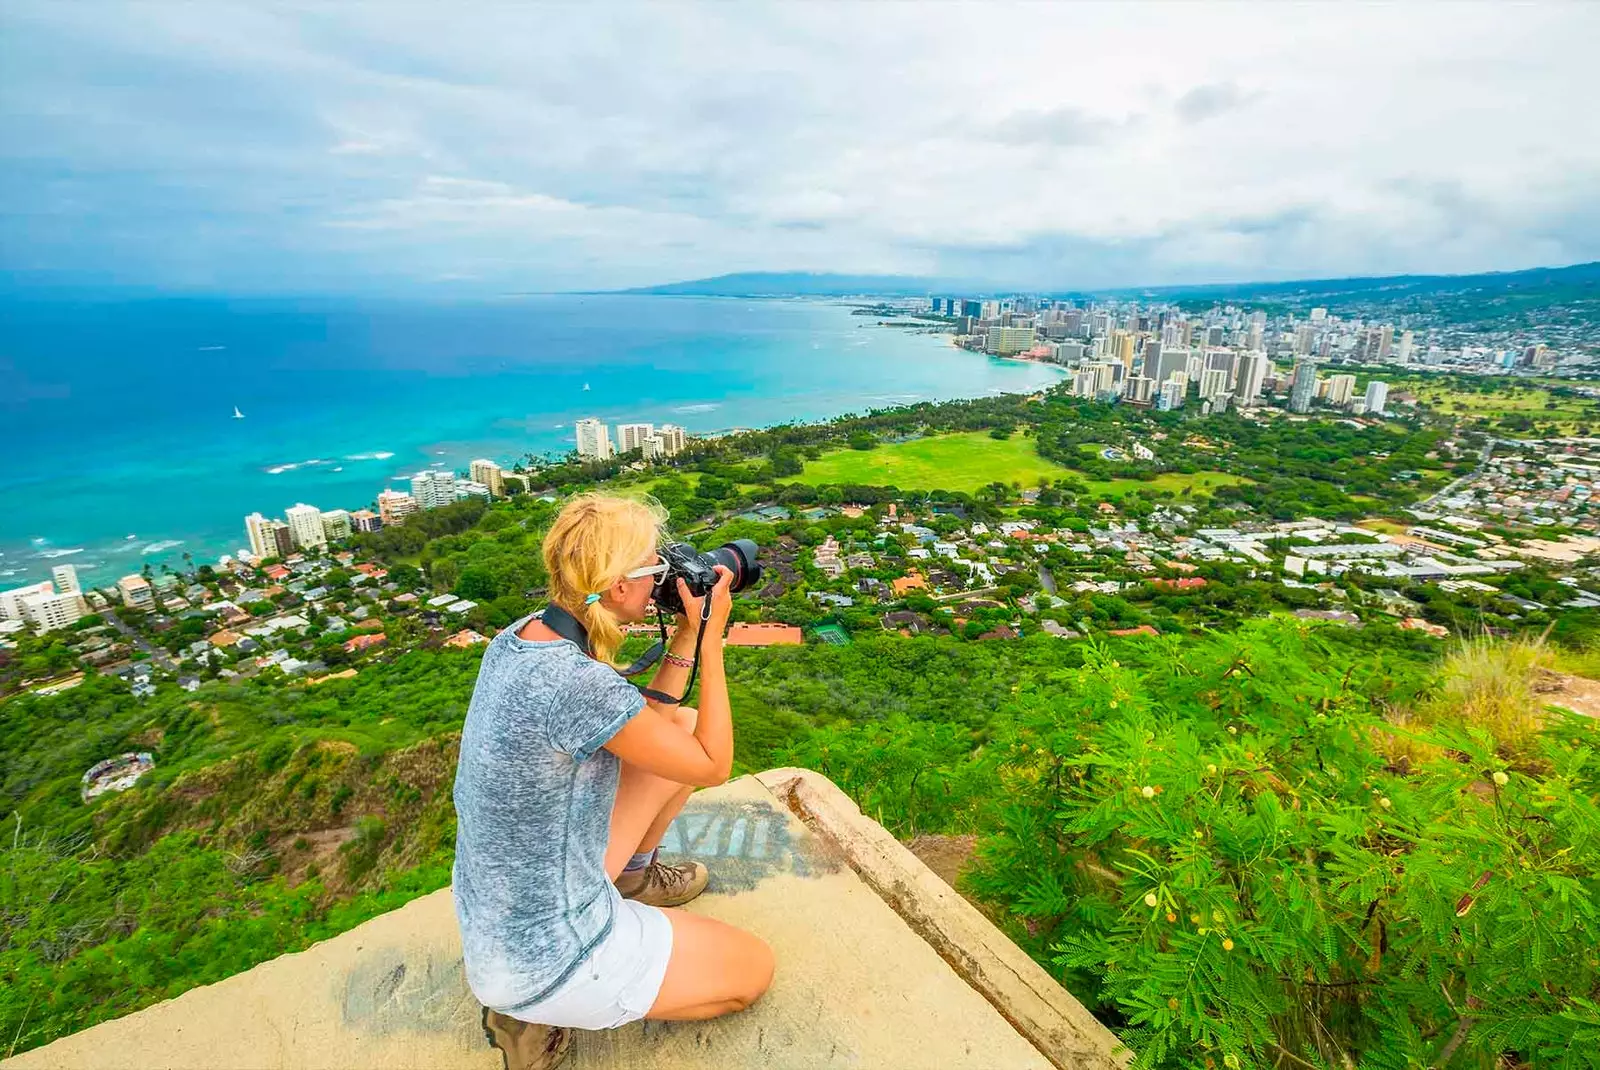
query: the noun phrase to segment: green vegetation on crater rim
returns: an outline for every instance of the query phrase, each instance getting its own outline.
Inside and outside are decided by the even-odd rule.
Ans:
[[[1586,655],[1594,611],[1564,608],[1574,591],[1538,560],[1478,591],[1350,574],[1316,588],[1270,566],[1199,556],[1141,566],[1138,547],[1089,553],[1075,546],[1104,524],[1216,528],[1313,516],[1400,531],[1413,521],[1404,510],[1478,469],[1481,439],[1456,434],[1447,403],[1384,424],[1143,412],[1052,395],[922,405],[696,443],[664,476],[604,463],[539,469],[531,495],[445,507],[352,543],[357,559],[389,569],[381,595],[346,563],[317,574],[327,605],[288,585],[260,600],[248,623],[300,614],[271,644],[347,676],[309,684],[271,668],[231,680],[204,666],[197,691],[162,686],[146,701],[103,675],[51,697],[25,693],[0,702],[0,786],[15,835],[1,839],[0,1025],[20,1051],[311,943],[448,882],[454,828],[449,796],[456,740],[482,647],[443,647],[454,628],[499,629],[540,604],[540,539],[562,493],[596,484],[657,496],[700,545],[748,534],[772,551],[771,586],[737,601],[735,619],[835,626],[846,643],[729,650],[739,772],[795,762],[830,775],[891,831],[974,833],[981,858],[964,888],[1154,1066],[1498,1065],[1503,1052],[1536,1066],[1582,1066],[1600,1036],[1598,739],[1594,721],[1540,712],[1541,671]],[[945,564],[911,555],[930,544],[883,520],[889,502],[944,541],[987,527],[961,551],[994,582],[888,595],[887,584],[915,575],[938,584]],[[65,674],[90,628],[22,640],[0,665],[0,688]],[[79,776],[98,758],[148,749],[157,766],[130,790],[82,803]],[[1549,634],[1550,646],[1487,640],[1457,656],[1425,630],[1397,627],[1402,613],[1463,633]],[[160,653],[183,658],[207,626],[182,617],[168,627],[117,609]],[[359,604],[382,626],[383,645],[353,648],[340,616]],[[436,593],[473,602],[444,628],[421,603]],[[1292,618],[1335,599],[1353,626]],[[859,562],[835,577],[815,557],[826,542]],[[1031,536],[984,541],[1009,523]]]

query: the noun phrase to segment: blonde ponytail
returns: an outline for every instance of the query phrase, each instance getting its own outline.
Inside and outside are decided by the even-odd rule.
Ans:
[[[543,542],[543,559],[549,578],[550,601],[572,613],[588,631],[592,656],[610,665],[624,638],[621,622],[600,600],[590,600],[588,596],[603,593],[626,572],[644,562],[660,543],[666,513],[652,499],[637,499],[593,492],[574,497],[562,509]]]

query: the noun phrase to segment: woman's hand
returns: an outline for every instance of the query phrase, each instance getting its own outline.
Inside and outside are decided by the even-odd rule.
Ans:
[[[720,640],[731,612],[731,592],[732,572],[724,566],[717,565],[718,580],[709,595],[711,602],[710,615],[707,621],[708,633]],[[704,606],[704,598],[693,596],[683,578],[678,578],[676,582],[680,598],[687,614],[678,615],[676,636],[682,636],[691,641],[699,628]]]

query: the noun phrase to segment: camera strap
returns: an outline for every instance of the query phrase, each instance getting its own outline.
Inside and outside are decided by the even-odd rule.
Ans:
[[[562,638],[574,643],[586,654],[592,656],[587,630],[577,618],[561,606],[551,602],[539,616],[543,623]],[[682,694],[675,697],[657,689],[639,684],[634,685],[646,697],[662,704],[678,705],[688,698],[694,684],[705,626],[709,619],[711,602],[709,594],[703,601],[690,673]],[[666,648],[667,638],[664,613],[658,607],[657,615],[660,638],[629,666],[616,670],[625,677],[632,677],[644,673],[660,660]]]

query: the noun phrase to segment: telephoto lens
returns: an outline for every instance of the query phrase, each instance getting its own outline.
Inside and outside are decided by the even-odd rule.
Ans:
[[[722,565],[732,573],[731,591],[739,592],[759,581],[763,571],[757,559],[759,548],[751,539],[739,539],[702,554],[689,543],[668,544],[660,549],[660,557],[671,566],[657,581],[652,595],[657,606],[665,611],[677,614],[687,613],[675,582],[682,578],[692,595],[703,598],[717,583],[716,565]]]

